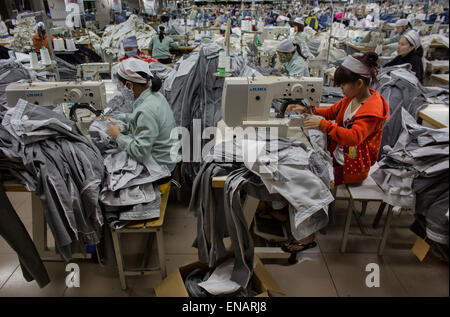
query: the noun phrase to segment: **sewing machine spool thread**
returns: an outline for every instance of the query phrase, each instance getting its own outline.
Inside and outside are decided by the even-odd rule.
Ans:
[[[53,43],[55,51],[63,51],[65,50],[64,41],[65,40],[57,38],[53,40]]]
[[[66,39],[66,44],[67,50],[74,51],[76,50],[76,47],[73,39]]]
[[[39,66],[38,61],[38,57],[36,52],[31,52],[30,57],[30,65],[32,69],[38,68]]]
[[[40,49],[41,57],[41,63],[44,65],[50,65],[51,63],[51,59],[49,53],[49,51],[44,47]]]

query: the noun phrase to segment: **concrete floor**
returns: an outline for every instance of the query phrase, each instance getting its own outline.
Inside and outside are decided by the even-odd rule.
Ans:
[[[344,296],[444,296],[449,297],[449,266],[430,254],[421,263],[410,250],[417,237],[408,228],[412,221],[412,215],[404,214],[393,217],[389,236],[384,255],[380,258],[377,254],[377,241],[364,238],[350,237],[347,247],[347,253],[341,254],[339,250],[345,219],[346,201],[336,201],[336,224],[329,227],[326,235],[317,234],[318,247],[305,251],[298,264],[287,266],[285,260],[263,260],[266,267],[288,296],[325,296],[329,297]],[[67,273],[65,269],[66,263],[60,262],[46,262],[45,264],[52,282],[41,290],[35,282],[26,282],[23,277],[16,254],[2,238],[0,238],[0,296],[112,296],[116,297],[137,296],[155,296],[153,288],[161,282],[159,274],[142,277],[128,277],[128,291],[121,290],[117,272],[113,269],[108,268],[86,261],[79,263],[81,275],[80,288],[67,288],[65,282]],[[197,250],[191,246],[196,234],[196,219],[188,212],[186,207],[170,199],[167,209],[164,233],[167,269],[169,273],[180,266],[197,260]],[[31,196],[27,193],[8,193],[10,199],[31,235]],[[380,268],[380,288],[368,288],[365,283],[368,273],[365,269],[368,263],[377,263]],[[378,206],[370,202],[365,222],[370,227]],[[354,222],[351,231],[359,230]]]

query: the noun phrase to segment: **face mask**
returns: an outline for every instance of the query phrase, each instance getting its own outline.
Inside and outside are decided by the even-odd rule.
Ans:
[[[134,49],[136,50],[126,51],[125,52],[125,53],[128,57],[136,55],[138,53],[138,49]]]
[[[132,90],[125,86],[122,87],[119,83],[117,86],[117,87],[119,91],[126,100],[133,100],[134,102],[134,94],[133,90]]]
[[[283,63],[288,63],[290,60],[290,56],[288,55],[283,55],[285,56],[280,56],[280,62]]]

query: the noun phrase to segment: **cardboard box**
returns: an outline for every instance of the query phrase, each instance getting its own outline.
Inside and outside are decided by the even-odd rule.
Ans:
[[[183,266],[172,272],[155,288],[155,292],[158,297],[189,297],[189,295],[184,284],[184,280],[190,272],[197,268],[204,270],[205,272],[209,270],[208,265],[200,262],[195,262],[190,264]],[[257,297],[269,297],[268,290],[284,295],[285,295],[278,284],[264,266],[260,259],[255,256],[256,265],[253,273],[252,280],[258,293]],[[218,265],[230,257],[231,256],[226,256],[222,261],[218,261]]]

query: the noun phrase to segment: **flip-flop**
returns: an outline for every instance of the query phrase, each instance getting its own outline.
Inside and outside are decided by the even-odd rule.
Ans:
[[[281,249],[286,252],[291,253],[298,253],[308,249],[313,248],[317,246],[317,242],[313,241],[307,244],[299,243],[295,243],[295,241],[290,241],[287,245],[285,244],[282,245]],[[297,246],[302,246],[304,247],[300,250],[290,250],[288,247],[288,245],[292,245],[293,244]]]

